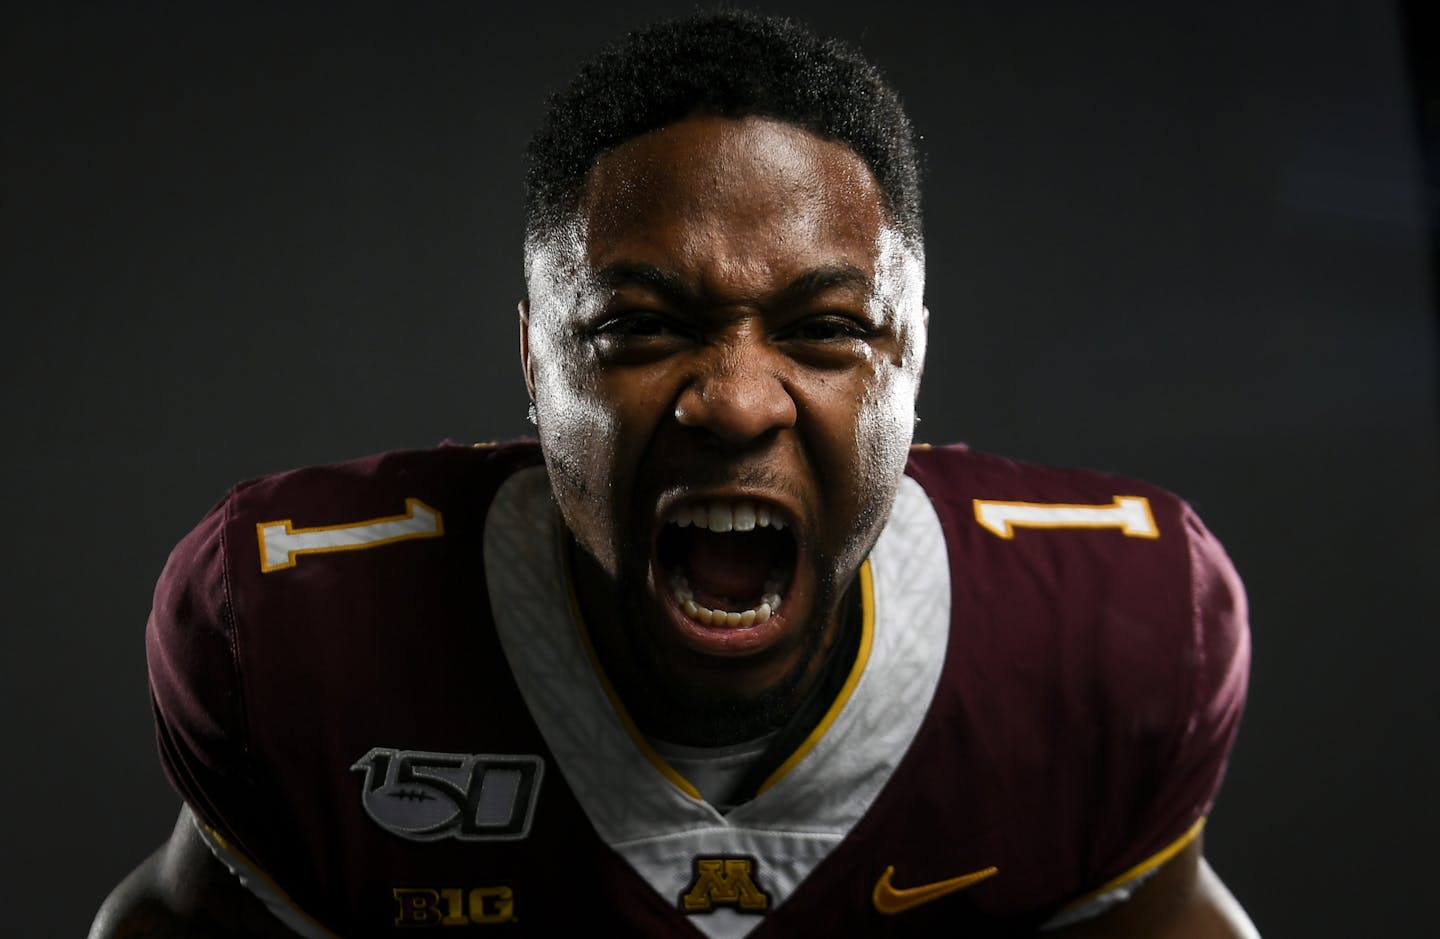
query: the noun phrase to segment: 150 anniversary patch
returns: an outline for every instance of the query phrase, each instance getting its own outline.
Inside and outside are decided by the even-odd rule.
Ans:
[[[433,841],[448,838],[463,840],[518,840],[528,836],[543,773],[544,762],[539,756],[504,754],[460,754],[378,748],[371,749],[350,768],[365,773],[362,802],[369,817],[388,831],[413,841]]]

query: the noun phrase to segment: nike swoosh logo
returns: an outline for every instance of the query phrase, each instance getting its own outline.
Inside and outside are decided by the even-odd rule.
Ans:
[[[993,866],[950,879],[908,888],[895,888],[891,881],[894,870],[892,866],[886,868],[876,883],[872,896],[874,906],[880,913],[890,915],[901,913],[966,888],[997,874],[999,869]]]

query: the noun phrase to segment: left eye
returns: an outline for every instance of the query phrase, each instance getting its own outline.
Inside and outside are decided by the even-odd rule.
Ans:
[[[846,339],[864,338],[869,332],[864,325],[848,317],[836,316],[827,316],[807,319],[797,324],[787,331],[786,337],[811,342],[833,342]]]

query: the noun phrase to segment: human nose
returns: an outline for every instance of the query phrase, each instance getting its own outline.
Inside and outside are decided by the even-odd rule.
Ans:
[[[795,426],[797,414],[796,404],[770,356],[751,343],[742,349],[715,350],[714,356],[686,386],[676,401],[675,418],[683,426],[703,429],[728,442],[741,443],[756,439],[774,430]]]

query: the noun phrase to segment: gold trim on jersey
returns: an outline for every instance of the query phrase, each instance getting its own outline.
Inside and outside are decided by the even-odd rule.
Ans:
[[[284,903],[287,908],[328,939],[342,939],[338,935],[330,931],[291,899],[287,892],[274,881],[264,870],[227,840],[221,833],[204,822],[191,811],[192,822],[205,837],[213,842],[212,848],[217,845],[229,859],[244,866],[252,876],[262,883],[272,893],[274,898]],[[256,895],[269,906],[266,898],[247,885],[251,893]],[[272,910],[279,919],[279,914]]]
[[[761,794],[778,782],[803,760],[825,735],[851,696],[865,669],[873,646],[875,611],[872,574],[868,557],[862,564],[859,572],[862,612],[862,632],[855,660],[844,684],[820,721],[796,750],[757,788],[756,795]]]
[[[570,608],[586,653],[593,669],[612,707],[632,741],[649,762],[669,781],[692,799],[703,802],[704,798],[696,787],[659,755],[635,724],[614,688],[601,664],[590,637],[577,594],[567,531],[562,523],[559,527],[562,540],[561,553]]]
[[[1085,904],[1154,870],[1182,851],[1199,836],[1207,820],[1203,816],[1194,822],[1190,828],[1178,838],[1162,849],[1104,884],[1100,887],[1065,905],[1062,910],[1068,910]]]

